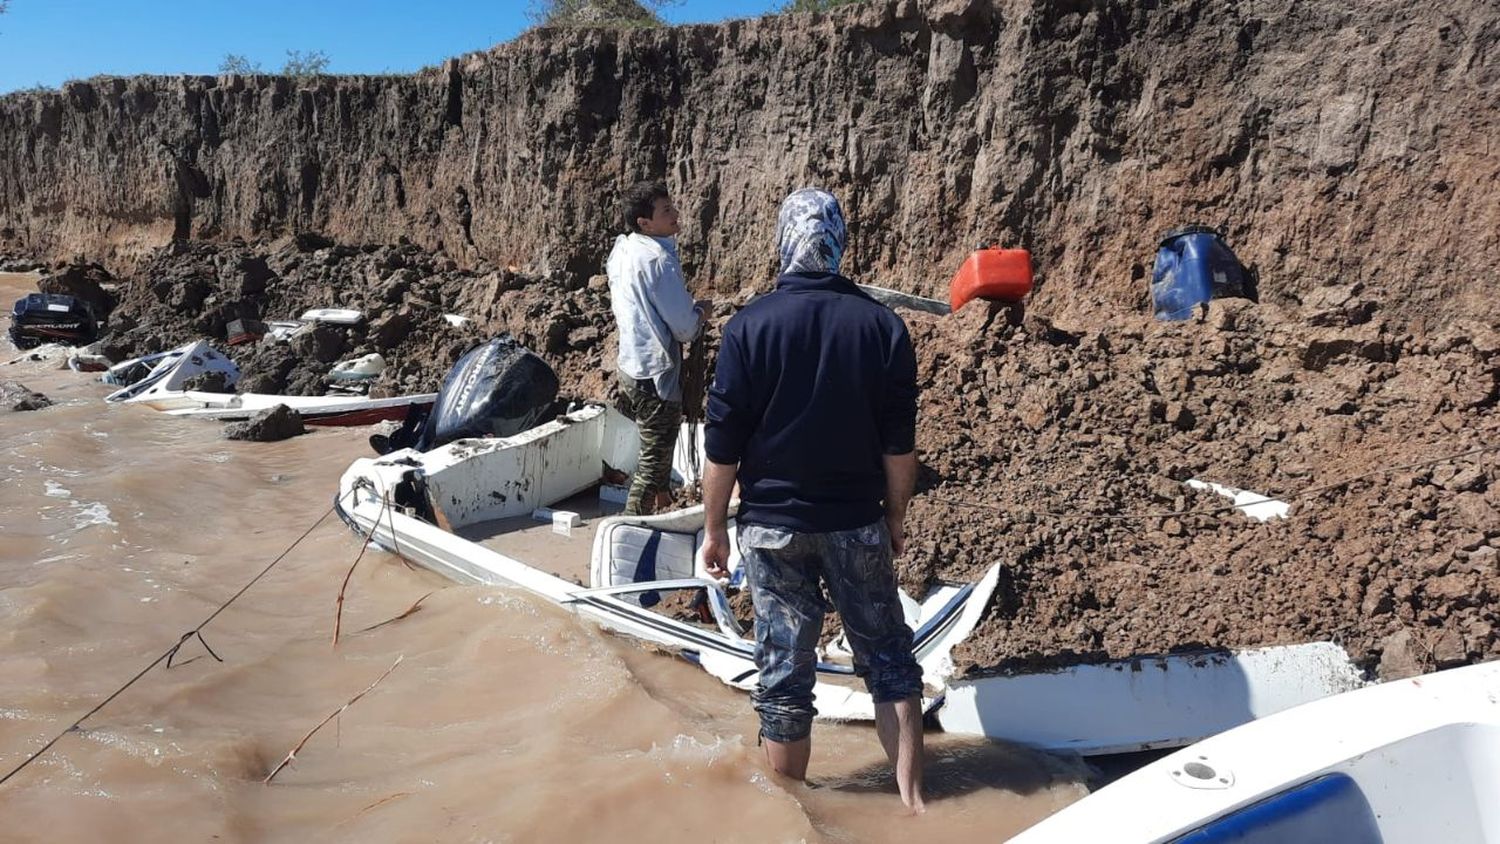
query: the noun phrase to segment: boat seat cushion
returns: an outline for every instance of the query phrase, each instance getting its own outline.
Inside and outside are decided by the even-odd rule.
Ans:
[[[610,557],[609,586],[621,586],[641,582],[694,577],[697,541],[693,534],[657,530],[637,525],[616,525],[609,534]]]

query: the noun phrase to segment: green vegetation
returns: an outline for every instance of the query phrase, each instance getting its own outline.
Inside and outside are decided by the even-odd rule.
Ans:
[[[330,60],[326,54],[321,51],[304,51],[288,50],[287,59],[279,74],[303,80],[325,74]],[[251,75],[264,73],[260,63],[252,61],[244,55],[230,53],[225,55],[218,68],[218,73]]]
[[[329,62],[328,56],[321,51],[307,51],[287,50],[287,60],[281,70],[281,75],[302,79],[318,76],[326,73]]]
[[[681,0],[533,0],[527,14],[538,27],[568,27],[639,28],[665,26],[657,11],[666,6],[673,5]]]
[[[231,53],[225,55],[218,68],[220,74],[242,74],[246,75],[262,73],[260,63],[252,63],[246,56]]]
[[[287,49],[287,63],[282,64],[281,76],[291,76],[295,79],[309,79],[329,73],[329,55],[319,49],[309,49],[308,53],[296,49]],[[253,61],[238,52],[226,52],[219,64],[219,73],[244,73],[248,75],[267,72],[261,68],[261,61]]]
[[[826,11],[838,7],[850,5],[864,0],[788,0],[781,8],[781,12],[817,12]]]

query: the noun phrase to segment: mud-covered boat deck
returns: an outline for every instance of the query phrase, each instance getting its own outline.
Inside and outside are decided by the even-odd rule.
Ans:
[[[538,569],[583,586],[589,586],[590,553],[599,522],[604,518],[621,512],[623,505],[600,501],[598,488],[585,491],[553,505],[549,509],[577,512],[583,523],[575,526],[567,536],[554,533],[552,522],[535,519],[528,515],[485,521],[455,529],[455,534]]]

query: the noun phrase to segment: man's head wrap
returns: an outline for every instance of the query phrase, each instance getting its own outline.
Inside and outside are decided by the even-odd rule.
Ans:
[[[813,188],[804,188],[794,192],[786,198],[781,207],[778,219],[778,243],[781,273],[837,273],[847,240],[847,232],[843,213],[835,197],[826,191]]]

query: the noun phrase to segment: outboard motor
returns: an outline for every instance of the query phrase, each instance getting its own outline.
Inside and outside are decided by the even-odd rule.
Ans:
[[[97,339],[97,323],[92,313],[86,305],[74,297],[62,294],[30,293],[15,302],[8,334],[19,349],[30,349],[45,343],[59,343],[76,346],[88,345]]]
[[[1247,298],[1254,301],[1258,298],[1254,274],[1244,267],[1224,241],[1219,231],[1207,226],[1193,225],[1167,232],[1159,243],[1151,284],[1151,295],[1156,319],[1169,321],[1187,319],[1198,305],[1220,298]]]
[[[522,346],[509,334],[502,335],[466,353],[449,371],[432,407],[425,414],[414,410],[407,418],[401,429],[389,437],[372,436],[371,445],[381,454],[408,447],[424,452],[459,439],[471,437],[505,437],[515,435],[538,425],[553,412],[559,387],[558,378],[550,366],[538,356]]]

